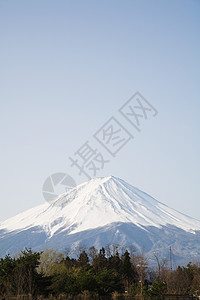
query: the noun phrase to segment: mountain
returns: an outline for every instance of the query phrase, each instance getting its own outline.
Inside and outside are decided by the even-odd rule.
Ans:
[[[93,245],[98,249],[108,244],[118,244],[121,246],[133,246],[139,251],[143,251],[147,254],[149,258],[153,257],[154,251],[158,251],[161,258],[169,258],[169,248],[172,248],[174,265],[180,263],[184,264],[200,258],[200,221],[192,218],[170,208],[143,192],[120,179],[111,176],[103,178],[96,178],[79,185],[58,197],[52,204],[46,203],[28,210],[0,223],[0,257],[8,253],[13,254],[30,247],[35,250],[39,250],[47,248],[56,248],[61,251],[67,248],[73,249],[81,244],[89,247]]]

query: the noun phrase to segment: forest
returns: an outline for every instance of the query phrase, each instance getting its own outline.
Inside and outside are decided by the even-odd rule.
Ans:
[[[0,259],[0,299],[64,299],[133,299],[200,299],[200,265],[197,263],[193,264],[189,261],[187,266],[179,266],[175,268],[169,267],[167,261],[161,258],[157,252],[154,256],[155,260],[155,267],[150,267],[144,253],[137,255],[133,246],[118,252],[118,245],[109,245],[98,250],[94,247],[86,248],[82,246],[77,247],[72,257],[68,249],[62,253],[55,250],[49,249],[40,252],[36,252],[31,249],[26,249],[17,255],[13,256],[8,255]]]

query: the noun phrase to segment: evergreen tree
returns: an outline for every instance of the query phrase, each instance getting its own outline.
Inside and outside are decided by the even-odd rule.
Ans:
[[[89,263],[89,259],[87,254],[84,249],[80,254],[78,260],[78,264],[81,268],[82,267],[88,264]]]
[[[96,271],[99,271],[105,268],[106,268],[107,264],[107,259],[105,255],[105,249],[102,247],[100,250],[98,255],[94,258],[93,262],[93,266]]]

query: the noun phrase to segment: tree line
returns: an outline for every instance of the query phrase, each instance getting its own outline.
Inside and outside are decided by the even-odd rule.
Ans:
[[[143,252],[140,256],[134,252],[132,248],[124,249],[120,254],[116,245],[110,245],[102,249],[98,250],[91,246],[87,251],[83,246],[76,249],[76,256],[71,257],[67,251],[63,253],[50,249],[38,252],[27,249],[14,257],[8,255],[0,260],[0,298],[3,299],[156,299],[184,299],[197,298],[200,294],[200,267],[198,263],[195,264],[189,263],[186,267],[180,266],[173,270],[167,266],[166,260],[162,259],[155,253],[156,268],[150,268]]]

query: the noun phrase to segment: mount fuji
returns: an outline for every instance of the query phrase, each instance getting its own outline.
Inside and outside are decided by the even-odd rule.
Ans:
[[[120,246],[134,246],[136,250],[140,252],[144,251],[150,259],[157,250],[161,258],[169,258],[169,249],[171,246],[174,264],[185,264],[191,261],[197,261],[200,257],[200,221],[185,215],[163,204],[152,197],[120,179],[110,176],[111,177],[96,178],[79,185],[56,198],[52,204],[46,203],[28,210],[0,223],[0,256],[4,256],[9,253],[14,254],[26,248],[31,248],[38,251],[47,248],[55,248],[62,251],[67,248],[74,249],[80,244],[88,247],[94,246],[98,249],[109,244],[117,244]]]

